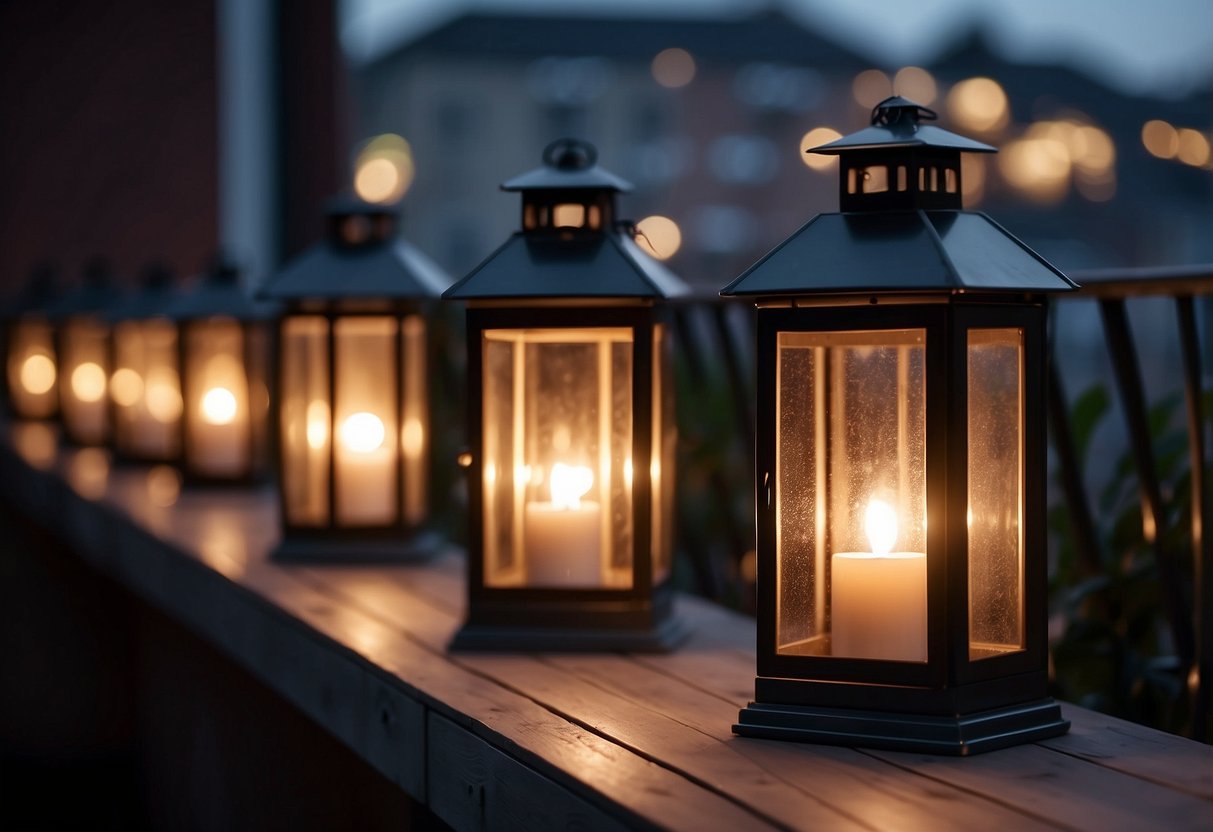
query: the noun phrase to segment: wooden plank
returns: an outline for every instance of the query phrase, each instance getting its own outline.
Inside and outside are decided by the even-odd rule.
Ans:
[[[430,738],[428,759],[430,787],[428,802],[435,814],[455,828],[466,830],[518,830],[522,832],[563,829],[593,829],[605,832],[622,832],[630,827],[618,819],[604,816],[602,812],[551,780],[526,767],[444,717],[431,713],[427,728]]]
[[[1182,738],[1071,705],[1062,704],[1063,715],[1073,723],[1068,735],[1043,742],[1045,746],[1083,759],[1095,764],[1151,781],[1170,789],[1178,789],[1213,801],[1213,747]],[[1206,816],[1213,820],[1213,813]]]
[[[413,798],[422,802],[426,801],[426,712],[421,703],[399,691],[392,680],[381,678],[378,674],[368,673],[366,677],[368,707],[363,716],[365,721],[363,757],[374,767]]]
[[[1030,813],[1035,817],[1074,828],[1109,831],[1153,829],[1208,831],[1213,808],[1209,801],[1169,787],[1087,762],[1081,758],[1039,745],[1024,745],[967,758],[949,758],[893,752],[867,752],[941,784],[956,786],[1004,805]]]

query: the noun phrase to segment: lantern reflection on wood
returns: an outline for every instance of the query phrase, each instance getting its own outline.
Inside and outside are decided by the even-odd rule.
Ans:
[[[18,419],[41,420],[53,417],[58,409],[58,369],[53,327],[45,312],[55,295],[54,275],[48,266],[35,271],[30,281],[4,314],[4,356],[7,403],[11,414]]]
[[[76,445],[95,446],[108,444],[111,434],[111,422],[108,387],[111,364],[111,326],[103,311],[120,297],[107,265],[96,259],[86,267],[82,285],[49,307],[46,314],[56,327],[56,341],[59,370],[59,407],[64,439]]]
[[[673,541],[673,473],[675,442],[669,331],[657,302],[685,292],[682,284],[615,227],[615,194],[631,186],[595,165],[596,151],[586,143],[563,139],[545,149],[543,167],[507,182],[502,189],[522,192],[522,230],[444,296],[468,302],[469,405],[472,451],[469,470],[471,520],[468,619],[451,644],[453,649],[670,649],[686,632],[670,611],[669,575]]]
[[[112,444],[117,462],[173,463],[180,457],[182,401],[178,364],[178,333],[176,324],[165,314],[175,295],[173,275],[164,266],[152,265],[143,273],[140,289],[110,309],[108,315],[113,327],[113,367],[109,382],[109,394],[113,424]]]
[[[1044,293],[1074,289],[1072,282],[983,215],[961,211],[960,152],[990,152],[993,148],[919,122],[935,114],[904,99],[892,97],[876,107],[872,127],[814,150],[841,157],[841,213],[820,215],[731,284],[723,294],[755,297],[758,305],[758,423],[756,452],[758,552],[758,674],[755,698],[733,729],[743,735],[956,754],[973,753],[1063,733],[1068,726],[1046,694],[1044,344]]]
[[[270,324],[277,311],[272,305],[254,303],[240,285],[238,269],[220,261],[193,290],[177,299],[166,312],[177,324],[180,339],[179,360],[183,406],[180,466],[188,483],[239,484],[259,481],[267,475],[268,459]]]
[[[277,381],[281,491],[285,536],[275,556],[290,560],[387,560],[425,557],[435,553],[437,535],[422,532],[429,508],[429,461],[428,358],[425,303],[439,296],[451,281],[428,258],[396,237],[397,209],[361,202],[342,204],[330,212],[328,238],[287,265],[260,293],[287,306],[279,328]]]

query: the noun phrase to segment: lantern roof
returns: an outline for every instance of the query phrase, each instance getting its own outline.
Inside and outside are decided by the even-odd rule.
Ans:
[[[594,191],[605,196],[606,218],[596,224],[573,228],[539,224],[515,233],[505,243],[444,294],[445,299],[468,300],[519,298],[623,298],[664,299],[683,295],[689,290],[677,276],[641,249],[632,239],[630,224],[613,222],[614,194],[632,189],[630,184],[596,165],[597,151],[591,143],[575,139],[561,139],[549,144],[543,153],[544,166],[503,183],[503,190],[522,191],[525,207],[532,192],[578,191],[578,198],[594,199]]]
[[[439,297],[452,279],[420,250],[397,237],[395,232],[399,214],[397,207],[346,198],[333,203],[328,212],[329,229],[326,238],[287,263],[256,292],[256,298],[296,302],[312,300],[330,302],[419,300]]]
[[[86,315],[99,314],[122,296],[122,292],[117,285],[111,268],[107,262],[98,257],[86,264],[81,285],[44,307],[44,313],[53,320],[61,320],[77,315]]]
[[[167,308],[178,294],[173,272],[164,263],[151,263],[146,266],[139,277],[139,287],[133,292],[126,293],[120,300],[105,309],[106,319],[115,323],[124,321],[143,320],[164,316]]]
[[[265,320],[276,316],[278,309],[276,304],[256,301],[241,285],[239,267],[220,256],[206,273],[197,280],[191,290],[181,295],[166,309],[165,314],[175,320],[182,321],[221,317],[242,321]]]
[[[938,116],[934,111],[900,96],[892,96],[875,105],[871,118],[871,126],[847,135],[826,144],[811,148],[806,152],[827,155],[838,155],[853,151],[884,149],[925,147],[970,152],[989,153],[998,152],[995,147],[922,122],[935,120]]]
[[[602,190],[627,193],[634,189],[631,183],[597,165],[597,150],[593,144],[578,139],[564,138],[551,142],[543,152],[543,165],[506,181],[500,186],[503,191],[558,190]]]

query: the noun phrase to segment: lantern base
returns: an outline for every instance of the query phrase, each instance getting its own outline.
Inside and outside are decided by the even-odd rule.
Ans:
[[[1047,698],[1022,704],[957,716],[932,716],[751,702],[739,715],[739,722],[732,727],[735,734],[751,737],[957,756],[966,756],[1061,735],[1067,732],[1071,724],[1062,717],[1059,706],[1052,698]]]
[[[271,560],[281,563],[346,565],[356,564],[411,563],[426,561],[433,558],[443,549],[444,541],[441,535],[432,532],[414,535],[405,539],[395,538],[351,539],[321,538],[315,539],[284,538],[271,554]]]
[[[471,652],[599,652],[668,653],[675,649],[691,632],[684,619],[672,614],[650,629],[578,628],[553,628],[514,626],[493,626],[466,624],[456,633],[449,646],[448,650]]]

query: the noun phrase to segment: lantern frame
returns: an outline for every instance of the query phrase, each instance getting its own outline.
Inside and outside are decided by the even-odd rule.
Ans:
[[[130,326],[139,327],[131,335],[146,353],[149,334],[145,327],[155,324],[171,328],[172,344],[166,351],[164,368],[170,369],[175,376],[171,390],[183,404],[179,357],[181,329],[168,313],[178,294],[172,272],[162,265],[153,264],[144,271],[139,288],[105,310],[110,332],[110,363],[106,397],[109,407],[110,443],[114,464],[178,464],[183,450],[181,428],[184,415],[183,406],[174,418],[162,421],[168,446],[160,450],[141,449],[138,438],[142,432],[142,417],[128,424],[123,421],[123,408],[135,410],[144,407],[150,384],[142,369],[137,371],[141,377],[140,392],[133,403],[124,406],[114,395],[114,377],[121,369],[124,328]]]
[[[531,585],[493,586],[486,580],[485,405],[487,396],[484,355],[488,330],[584,331],[610,328],[630,331],[630,460],[653,460],[654,443],[666,441],[652,430],[656,408],[672,407],[669,347],[673,329],[663,300],[683,295],[687,288],[669,271],[642,252],[614,222],[615,194],[632,186],[598,166],[592,144],[563,138],[544,150],[544,166],[504,183],[502,190],[522,192],[522,229],[443,296],[467,302],[469,465],[468,602],[466,620],[449,645],[450,650],[516,651],[520,650],[665,652],[672,649],[689,634],[685,622],[674,613],[671,580],[673,554],[672,531],[666,534],[666,569],[660,576],[654,568],[653,511],[663,511],[662,523],[673,524],[673,510],[665,500],[655,509],[651,465],[632,463],[630,493],[631,562],[628,587]],[[561,226],[555,221],[556,205],[584,205],[580,227]],[[660,488],[672,497],[673,471],[662,471]],[[662,403],[654,403],[654,372],[660,366]],[[515,554],[527,562],[524,549]]]
[[[277,309],[274,304],[254,302],[241,286],[239,269],[221,259],[198,283],[192,291],[179,297],[165,312],[178,327],[178,375],[183,405],[180,423],[180,456],[178,462],[184,483],[190,486],[249,486],[262,484],[270,477],[273,434],[271,428],[274,327]],[[193,378],[191,347],[193,333],[200,328],[229,322],[239,328],[240,352],[249,422],[244,452],[245,465],[231,475],[218,473],[196,463],[190,421]],[[259,388],[265,393],[264,409],[257,416]]]
[[[56,285],[55,272],[49,265],[34,270],[29,281],[14,301],[3,310],[2,317],[3,332],[0,347],[0,359],[3,363],[5,403],[11,416],[19,420],[38,421],[52,420],[58,416],[59,372],[56,344],[56,327],[46,312],[55,294]],[[9,363],[14,359],[16,343],[20,333],[28,326],[45,328],[45,342],[39,345],[45,349],[54,367],[55,376],[49,388],[42,394],[16,390],[13,377],[14,369]],[[26,396],[46,397],[45,407],[29,408]]]
[[[122,298],[105,261],[95,260],[86,265],[82,284],[46,308],[45,314],[55,327],[55,344],[58,379],[57,390],[59,399],[58,416],[63,442],[79,447],[107,447],[112,436],[113,417],[109,404],[109,388],[113,365],[113,331],[106,315],[107,309]],[[99,327],[101,359],[106,363],[103,368],[104,377],[102,393],[96,402],[86,401],[86,405],[96,405],[101,424],[95,437],[77,423],[79,415],[68,398],[76,395],[72,390],[72,375],[66,363],[71,354],[67,347],[70,340],[78,335],[77,327]]]
[[[754,702],[741,711],[733,732],[747,736],[958,755],[966,755],[1065,733],[1069,725],[1047,693],[1046,448],[1044,391],[1046,368],[1045,293],[1075,289],[1071,281],[987,217],[961,211],[960,151],[993,152],[989,147],[918,122],[935,115],[905,99],[893,98],[876,107],[872,127],[815,150],[842,156],[842,213],[819,215],[721,292],[754,297],[757,304],[757,427],[755,464],[757,535],[757,673]],[[917,331],[923,333],[926,660],[781,653],[779,641],[778,442],[780,335],[786,333],[879,333]],[[1019,583],[1020,645],[996,656],[971,654],[969,406],[970,331],[1016,329],[1019,333]],[[951,189],[917,190],[913,171],[930,167],[952,169]],[[855,183],[872,166],[884,166],[894,186],[865,195]],[[827,455],[821,432],[805,442]],[[818,522],[834,532],[829,505]],[[898,164],[910,175],[892,174]]]
[[[329,210],[327,238],[291,261],[258,292],[256,297],[280,302],[282,308],[275,328],[273,429],[275,466],[284,485],[288,469],[284,407],[293,391],[287,386],[289,329],[293,320],[314,317],[324,320],[326,406],[325,521],[314,524],[294,522],[286,487],[279,488],[279,505],[283,537],[271,557],[285,562],[408,562],[432,558],[443,546],[443,537],[427,525],[433,498],[431,490],[432,426],[429,401],[433,359],[428,311],[432,303],[450,283],[450,279],[420,251],[395,236],[399,213],[397,208],[353,199],[335,200]],[[350,524],[338,520],[337,411],[337,325],[340,321],[389,317],[394,323],[395,436],[393,440],[393,480],[397,489],[392,522],[376,524]],[[406,516],[407,474],[401,430],[405,423],[407,389],[406,321],[415,316],[424,324],[420,407],[427,423],[417,463],[423,473],[424,504],[421,517],[413,521]]]

